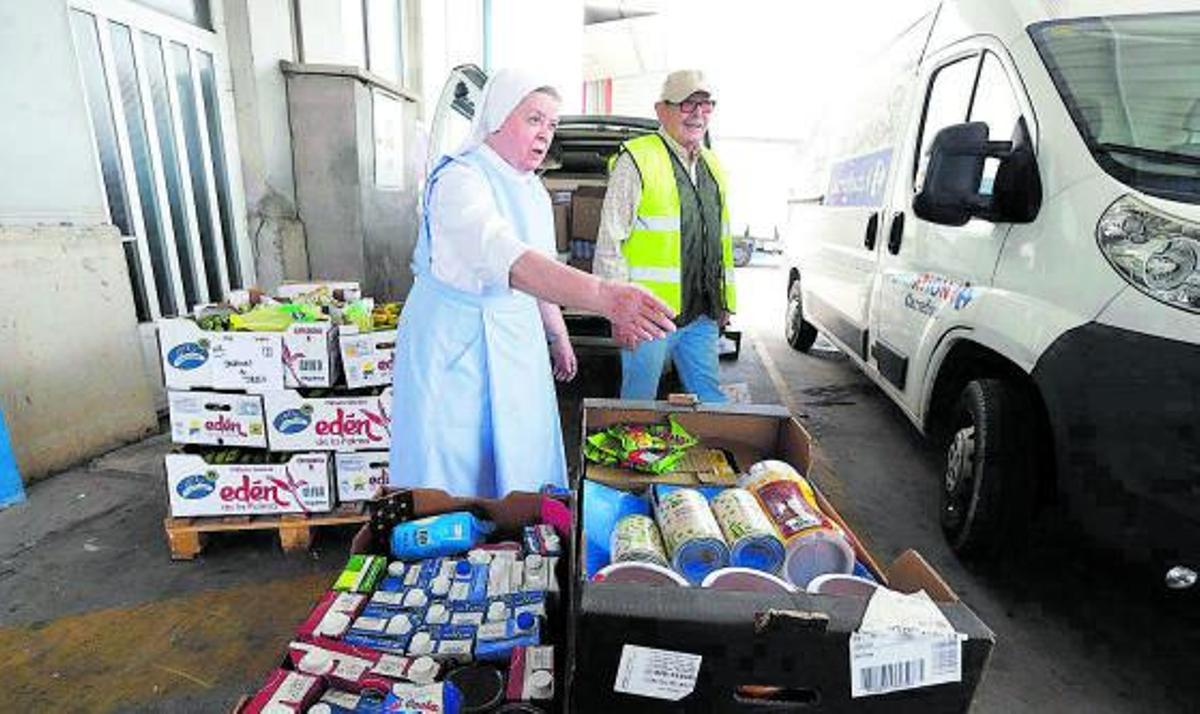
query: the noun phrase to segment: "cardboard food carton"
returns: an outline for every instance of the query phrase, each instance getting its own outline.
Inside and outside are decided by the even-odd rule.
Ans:
[[[331,461],[327,453],[297,454],[284,463],[272,464],[209,464],[199,453],[168,454],[165,458],[168,499],[172,517],[183,517],[280,514],[289,513],[317,513],[331,511],[333,504],[330,477]]]
[[[924,589],[956,633],[944,654],[951,665],[952,681],[939,681],[896,649],[863,653],[855,633],[862,625],[869,599],[840,595],[741,592],[672,586],[668,589],[643,584],[591,581],[585,572],[583,514],[588,505],[584,494],[576,501],[573,577],[575,590],[567,681],[570,712],[735,712],[770,711],[854,712],[967,711],[994,647],[996,637],[918,553],[908,550],[887,567],[881,567],[853,535],[853,530],[818,490],[817,499],[823,511],[849,534],[857,558],[880,583],[905,594]],[[661,423],[669,413],[705,446],[730,454],[741,472],[767,457],[789,462],[816,486],[829,477],[829,467],[806,430],[784,408],[744,406],[675,407],[664,403],[585,400],[583,434],[619,423]],[[869,666],[862,664],[864,653],[876,657]],[[595,468],[587,464],[584,479]]]
[[[573,195],[571,207],[571,238],[576,240],[595,241],[597,238],[605,192],[605,187],[587,186],[580,186]]]
[[[168,402],[172,441],[177,444],[250,447],[266,448],[267,444],[267,433],[262,396],[255,394],[240,394],[203,391],[169,391]]]
[[[361,451],[359,452],[336,452],[335,457],[335,473],[337,485],[337,497],[339,503],[344,503],[367,500],[374,497],[388,482],[389,470],[389,451]]]
[[[341,325],[338,332],[339,348],[347,386],[352,389],[376,386],[389,386],[392,382],[392,374],[393,360],[397,337],[397,329],[361,333],[355,325]]]
[[[238,390],[257,393],[289,387],[327,387],[333,385],[336,374],[336,357],[334,328],[331,322],[294,323],[282,332],[254,332],[206,331],[189,318],[166,318],[157,322],[161,362],[166,386],[170,389],[211,388],[225,390]]]
[[[297,391],[285,390],[264,393],[263,398],[267,424],[269,446],[273,451],[344,450],[375,450],[387,448],[390,443],[390,414],[392,406],[392,390],[388,388],[377,395],[355,395],[320,397],[307,397]]]
[[[362,298],[360,284],[356,281],[308,281],[306,282],[289,282],[281,284],[275,291],[276,297],[290,300],[302,295],[324,288],[330,292],[332,297],[342,302],[350,302]]]

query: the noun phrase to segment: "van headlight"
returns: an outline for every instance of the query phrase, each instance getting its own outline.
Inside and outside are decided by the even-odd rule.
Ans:
[[[1123,278],[1147,295],[1170,305],[1200,314],[1200,225],[1168,215],[1130,196],[1124,196],[1116,201],[1102,216],[1097,227],[1097,239],[1103,254]]]

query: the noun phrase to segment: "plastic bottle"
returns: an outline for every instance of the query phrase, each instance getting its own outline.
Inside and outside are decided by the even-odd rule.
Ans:
[[[480,544],[494,529],[494,524],[478,518],[466,511],[448,513],[398,524],[393,529],[391,536],[391,555],[400,560],[408,561],[461,554]]]

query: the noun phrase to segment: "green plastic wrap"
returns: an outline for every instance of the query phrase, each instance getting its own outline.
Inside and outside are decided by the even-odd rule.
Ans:
[[[641,425],[619,424],[588,436],[584,445],[585,458],[594,463],[656,474],[668,473],[674,470],[689,448],[697,444],[697,440],[670,416],[666,424]]]

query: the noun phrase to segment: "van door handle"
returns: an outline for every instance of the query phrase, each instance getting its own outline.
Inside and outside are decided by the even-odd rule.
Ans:
[[[905,214],[902,212],[897,212],[893,217],[889,233],[888,246],[889,253],[895,256],[899,252],[902,242],[905,219]]]
[[[864,247],[869,251],[874,251],[877,240],[879,217],[879,212],[873,212],[870,216],[867,225],[864,240]]]

